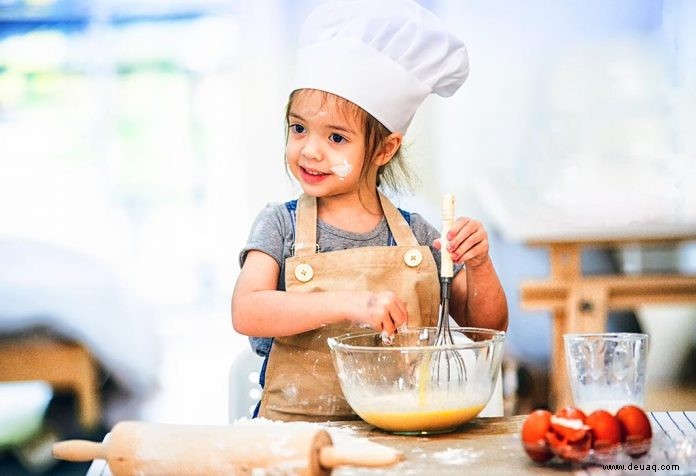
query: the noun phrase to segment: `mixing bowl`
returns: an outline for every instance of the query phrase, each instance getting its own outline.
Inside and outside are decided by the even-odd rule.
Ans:
[[[475,417],[487,404],[492,394],[500,367],[505,336],[504,332],[486,329],[466,327],[451,327],[454,346],[434,346],[436,327],[421,327],[398,332],[391,345],[386,345],[379,333],[367,332],[348,334],[328,339],[333,361],[344,396],[351,407],[363,420],[386,431],[403,434],[425,434],[452,431]],[[440,379],[434,378],[433,366],[438,353],[458,352],[464,361],[465,379],[448,378],[446,372],[440,372]]]

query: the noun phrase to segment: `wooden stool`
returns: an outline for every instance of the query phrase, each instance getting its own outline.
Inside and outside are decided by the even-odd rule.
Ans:
[[[97,366],[91,355],[85,347],[76,343],[55,340],[43,337],[26,337],[24,338],[0,340],[0,381],[42,380],[48,382],[57,390],[66,390],[75,392],[77,398],[79,421],[84,429],[94,429],[101,420],[101,407],[97,382]]]

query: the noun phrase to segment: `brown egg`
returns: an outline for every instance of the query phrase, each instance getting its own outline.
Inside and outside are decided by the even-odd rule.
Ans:
[[[585,424],[586,415],[580,410],[573,407],[565,407],[552,416],[551,421],[551,426],[552,430],[565,440],[572,442],[582,440],[589,429]]]
[[[551,413],[545,410],[536,410],[527,416],[521,428],[521,437],[524,449],[532,460],[539,463],[544,463],[553,457],[546,440],[546,434],[548,433],[550,426]]]
[[[585,422],[591,429],[593,436],[593,447],[596,451],[603,452],[611,452],[617,449],[620,444],[623,440],[623,430],[621,425],[615,417],[605,410],[596,410],[587,417]]]
[[[550,418],[550,424],[551,428],[547,436],[547,440],[553,453],[566,461],[577,462],[585,458],[592,447],[592,435],[591,428],[585,423],[586,415],[580,410],[573,407],[567,407],[560,410]]]
[[[634,405],[627,405],[618,410],[616,417],[622,427],[624,434],[625,451],[633,457],[641,456],[649,451],[652,437],[652,431],[649,419],[644,411],[640,408]]]

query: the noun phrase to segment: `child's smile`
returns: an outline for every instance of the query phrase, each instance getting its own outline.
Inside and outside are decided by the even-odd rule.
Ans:
[[[310,184],[318,184],[331,175],[328,173],[321,172],[317,170],[300,166],[300,170],[302,174],[301,182],[306,182]]]

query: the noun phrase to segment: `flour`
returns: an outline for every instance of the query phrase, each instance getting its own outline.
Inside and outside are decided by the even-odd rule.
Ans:
[[[306,107],[300,110],[300,114],[304,119],[323,118],[330,117],[330,113],[327,111],[321,109],[317,110],[310,108]]]
[[[392,452],[399,455],[399,452],[387,446],[383,445],[361,438],[355,436],[356,431],[355,427],[343,426],[340,428],[332,427],[321,423],[303,422],[287,422],[275,421],[264,418],[256,418],[252,419],[242,418],[232,422],[232,426],[253,426],[262,428],[267,427],[270,433],[275,432],[281,434],[277,429],[290,427],[301,429],[323,430],[328,432],[331,437],[334,446],[338,448],[349,447],[353,450],[367,452],[378,450],[382,452]],[[294,474],[292,466],[285,467],[281,465],[277,465],[272,468],[255,468],[251,474],[267,476],[281,474]],[[278,441],[274,448],[268,448],[264,450],[283,456],[283,447],[290,446],[286,441]],[[298,462],[288,462],[290,465],[296,465]]]
[[[318,396],[319,402],[319,411],[323,413],[334,413],[338,412],[341,408],[343,404],[343,398],[339,398],[338,396],[329,394],[330,395],[322,394]]]
[[[384,345],[390,346],[393,344],[396,333],[401,332],[406,332],[408,329],[407,324],[403,324],[397,328],[397,332],[393,333],[395,334],[390,334],[386,331],[382,331],[381,334],[381,338]]]
[[[452,465],[458,465],[467,464],[479,459],[482,453],[465,448],[450,448],[433,454],[432,457],[441,464]]]
[[[329,426],[321,423],[307,422],[288,422],[276,421],[260,417],[251,419],[245,418],[238,419],[232,422],[232,426],[246,426],[267,427],[269,432],[273,432],[273,428],[284,427],[307,429],[324,430],[330,434],[335,445],[340,442],[345,443],[374,445],[379,446],[383,446],[355,436],[357,426],[344,425],[340,428]]]
[[[342,163],[330,167],[330,170],[338,176],[341,181],[342,181],[352,172],[353,168],[347,161],[345,158],[344,158]]]
[[[282,393],[284,398],[289,401],[296,401],[298,393],[297,388],[293,385],[289,385],[282,389]]]

